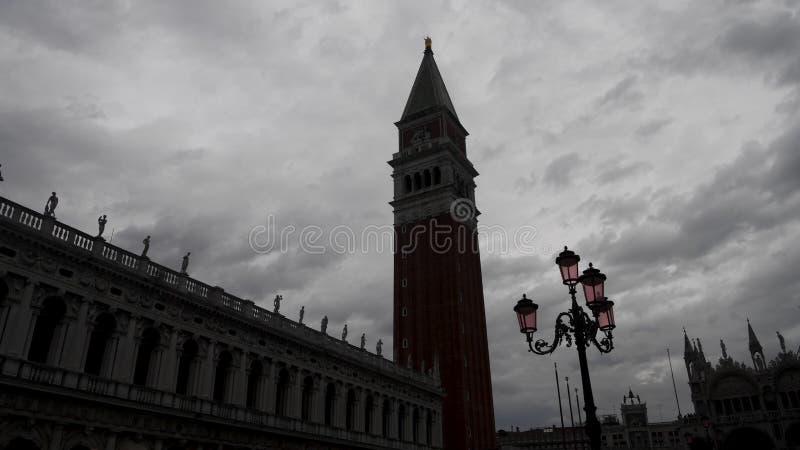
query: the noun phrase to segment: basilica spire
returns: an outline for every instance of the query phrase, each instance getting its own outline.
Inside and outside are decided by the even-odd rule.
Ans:
[[[756,336],[748,318],[747,320],[748,328],[749,351],[750,351],[754,366],[756,370],[762,370],[766,369],[766,362],[764,356],[762,347]]]
[[[749,349],[751,353],[759,352],[763,351],[762,347],[756,336],[748,318],[747,321],[748,331]]]
[[[401,122],[417,117],[422,114],[440,108],[449,112],[455,120],[459,120],[443,80],[433,56],[431,37],[426,37],[424,55],[401,118]]]

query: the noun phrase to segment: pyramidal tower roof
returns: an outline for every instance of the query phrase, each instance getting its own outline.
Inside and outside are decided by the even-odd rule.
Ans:
[[[401,117],[401,121],[406,119],[415,114],[436,107],[440,107],[449,111],[457,121],[459,120],[443,80],[433,56],[433,52],[431,46],[431,40],[428,36],[425,40],[425,49],[423,58],[408,99]]]

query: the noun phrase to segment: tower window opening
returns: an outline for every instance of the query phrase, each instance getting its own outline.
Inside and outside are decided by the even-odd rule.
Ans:
[[[407,349],[408,347],[408,339],[406,338],[405,337],[402,341],[402,348]]]
[[[418,172],[414,174],[414,189],[415,191],[421,189],[422,185],[422,179],[421,174]]]
[[[424,187],[430,187],[432,183],[432,178],[430,170],[426,169],[424,172]]]
[[[440,168],[437,166],[433,168],[433,184],[436,185],[441,184],[441,172]]]
[[[407,317],[408,313],[408,310],[406,306],[402,307],[401,312],[402,317]]]
[[[407,279],[405,278],[403,278],[401,282],[401,286],[403,287],[407,287]]]
[[[409,194],[412,190],[412,181],[411,176],[405,174],[404,179],[404,192]]]

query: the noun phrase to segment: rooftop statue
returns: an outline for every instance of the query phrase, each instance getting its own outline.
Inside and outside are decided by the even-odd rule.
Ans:
[[[147,235],[145,239],[142,242],[144,246],[141,256],[143,258],[147,258],[147,254],[149,250],[151,236]]]
[[[366,340],[365,335],[365,333],[362,333],[360,340],[360,349],[363,350],[365,349]]]
[[[376,352],[378,356],[381,356],[382,354],[382,349],[383,343],[381,339],[379,339],[376,345]]]
[[[180,273],[183,275],[188,275],[187,271],[188,267],[189,261],[190,252],[186,252],[188,253],[183,257],[182,262]]]
[[[781,334],[780,332],[776,332],[779,342],[782,353],[786,353],[786,347],[784,338]]]
[[[51,196],[47,200],[44,212],[45,217],[51,217],[55,218],[54,212],[58,204],[58,198],[56,192],[52,192]]]
[[[346,341],[347,335],[348,335],[348,331],[347,324],[345,324],[343,329],[342,332],[341,337],[342,341]]]
[[[304,314],[304,306],[301,306],[301,308],[299,314],[299,319],[298,323],[302,325],[303,324]]]
[[[326,316],[324,316],[321,322],[321,328],[320,330],[321,332],[326,334],[327,332],[328,319],[326,314]]]
[[[105,215],[101,215],[103,216],[98,217],[98,233],[97,238],[102,238],[102,236],[104,232],[106,223],[107,223],[107,216]]]
[[[280,305],[282,299],[282,295],[279,294],[275,296],[274,303],[274,313],[277,314],[279,313]]]

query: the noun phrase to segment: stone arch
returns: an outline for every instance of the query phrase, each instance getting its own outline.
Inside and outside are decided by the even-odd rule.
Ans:
[[[288,406],[290,383],[290,378],[289,371],[285,368],[281,368],[278,374],[276,381],[275,410],[275,414],[279,416],[287,416],[288,412]]]
[[[763,450],[774,450],[775,446],[768,434],[763,431],[756,428],[748,427],[742,427],[734,430],[729,433],[725,439],[723,447],[727,450],[752,450],[756,449]]]
[[[800,422],[794,422],[787,427],[784,436],[786,441],[786,445],[790,448],[795,447],[800,447]]]
[[[422,179],[421,174],[418,172],[414,174],[414,191],[418,190],[422,188]]]
[[[189,338],[184,341],[182,346],[178,363],[178,368],[176,380],[176,386],[175,390],[177,394],[186,395],[193,395],[194,391],[193,387],[196,374],[195,368],[198,362],[199,347],[196,340]]]
[[[441,184],[442,178],[441,174],[442,176],[441,169],[437,166],[436,165],[433,169],[433,185],[437,185]]]
[[[420,424],[420,417],[419,408],[415,407],[412,413],[412,442],[416,443],[420,442],[419,430]]]
[[[96,317],[90,336],[86,354],[86,360],[84,366],[84,372],[89,374],[96,375],[107,374],[111,363],[111,344],[113,335],[117,328],[117,322],[113,314],[107,312],[103,312]]]
[[[382,406],[382,412],[381,435],[387,438],[390,434],[391,422],[391,403],[389,399],[384,399]]]
[[[329,382],[326,386],[325,391],[324,419],[324,424],[329,426],[333,425],[333,417],[335,409],[336,391],[336,387],[333,382]]]
[[[424,187],[430,187],[432,183],[432,177],[431,173],[429,169],[425,169],[423,173],[424,185]]]
[[[7,299],[9,291],[9,288],[7,283],[4,279],[0,279],[0,304],[1,304]]]
[[[354,429],[355,418],[355,414],[356,398],[355,390],[351,388],[352,389],[348,389],[346,397],[345,420],[345,429],[349,431]]]
[[[372,425],[373,419],[374,409],[374,400],[372,395],[368,394],[365,399],[364,404],[364,433],[373,433]]]
[[[216,401],[221,402],[226,402],[230,401],[227,388],[232,369],[233,358],[230,352],[226,350],[222,350],[218,357],[215,372],[213,394],[212,398]]]
[[[406,440],[406,437],[404,432],[405,428],[406,420],[406,405],[401,403],[398,408],[397,421],[397,439],[401,441]]]
[[[309,421],[311,414],[314,391],[314,381],[312,376],[308,375],[309,376],[304,377],[301,395],[301,420],[305,421]]]
[[[425,443],[431,446],[432,442],[433,417],[433,416],[431,411],[427,411],[426,418],[426,424],[425,431],[426,429]]]
[[[148,327],[142,333],[140,338],[135,362],[134,371],[133,384],[137,385],[146,386],[151,385],[153,376],[151,374],[153,366],[154,355],[160,342],[160,334],[156,328]]]
[[[35,443],[32,440],[21,437],[16,437],[12,439],[1,448],[4,450],[40,450],[41,448]]]
[[[410,193],[412,190],[412,179],[410,175],[405,175],[403,179],[404,185],[404,193]]]
[[[246,407],[250,408],[254,408],[258,406],[259,387],[263,373],[263,364],[259,359],[254,359],[250,364],[247,383],[246,398]]]
[[[47,297],[42,303],[41,309],[37,317],[32,336],[28,355],[28,359],[33,362],[46,363],[52,360],[52,353],[54,353],[53,344],[56,336],[56,332],[63,320],[66,312],[66,305],[63,299],[59,297]]]

